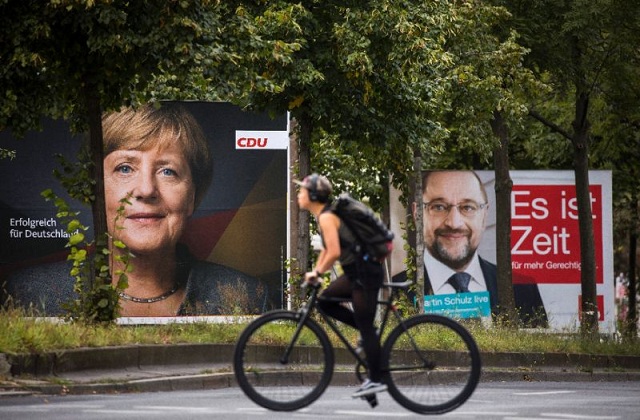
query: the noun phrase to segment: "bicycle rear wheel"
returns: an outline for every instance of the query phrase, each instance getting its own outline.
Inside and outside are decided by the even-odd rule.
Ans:
[[[299,313],[277,310],[266,314],[251,322],[240,336],[234,351],[234,372],[239,385],[246,395],[257,404],[270,410],[283,411],[293,411],[307,406],[319,398],[331,381],[334,363],[333,349],[327,335],[314,320],[308,319],[302,327],[298,335],[294,338],[300,319]]]
[[[384,370],[386,375],[389,392],[396,401],[407,409],[423,414],[437,414],[450,411],[462,405],[472,394],[480,380],[481,363],[479,350],[472,336],[464,327],[452,319],[437,315],[425,314],[409,318],[392,330],[383,347]]]

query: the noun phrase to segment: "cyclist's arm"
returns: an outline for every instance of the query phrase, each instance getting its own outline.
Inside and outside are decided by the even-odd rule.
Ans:
[[[316,278],[331,269],[335,262],[339,259],[341,251],[338,231],[340,223],[339,218],[334,214],[330,212],[320,213],[318,220],[319,224],[324,246],[320,253],[314,270],[305,274],[305,280],[308,282],[314,282]]]

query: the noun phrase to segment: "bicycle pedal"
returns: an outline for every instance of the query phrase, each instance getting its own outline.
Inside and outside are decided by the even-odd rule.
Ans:
[[[367,401],[371,407],[371,408],[375,408],[378,404],[378,402],[376,394],[370,394],[372,395],[367,395],[360,398]]]

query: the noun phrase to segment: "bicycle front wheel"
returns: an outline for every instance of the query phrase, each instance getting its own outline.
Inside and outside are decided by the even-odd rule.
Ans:
[[[423,414],[437,414],[450,411],[462,405],[472,394],[480,380],[481,363],[479,350],[471,334],[461,325],[452,319],[437,315],[424,314],[409,318],[394,328],[385,342],[383,349],[384,371],[386,375],[389,392],[396,401],[407,409]]]
[[[319,398],[331,381],[334,363],[334,356],[331,344],[326,334],[314,320],[308,319],[298,332],[300,317],[298,313],[288,311],[278,310],[266,314],[251,322],[240,336],[234,351],[234,373],[240,387],[251,400],[265,408],[278,411],[293,411],[307,406]]]

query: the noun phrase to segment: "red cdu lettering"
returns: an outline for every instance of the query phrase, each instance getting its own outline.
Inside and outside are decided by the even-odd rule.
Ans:
[[[250,138],[242,137],[237,140],[237,146],[240,148],[262,148],[266,147],[268,142],[268,138]]]

